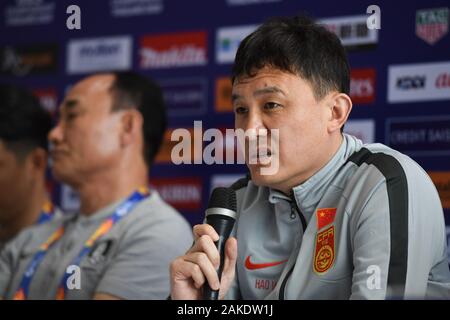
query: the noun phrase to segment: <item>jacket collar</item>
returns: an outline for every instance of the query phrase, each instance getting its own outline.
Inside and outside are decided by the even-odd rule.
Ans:
[[[344,134],[342,143],[335,155],[330,160],[327,164],[306,181],[292,189],[292,198],[291,198],[276,190],[270,188],[269,199],[270,203],[276,203],[280,199],[291,201],[295,200],[299,209],[301,210],[307,221],[309,221],[313,213],[326,191],[341,168],[352,154],[362,147],[362,142],[358,139],[350,135]]]

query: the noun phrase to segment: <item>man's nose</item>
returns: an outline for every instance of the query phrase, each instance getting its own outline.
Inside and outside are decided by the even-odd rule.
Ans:
[[[61,122],[58,122],[56,126],[49,132],[48,137],[49,142],[53,144],[56,144],[62,140],[63,136],[61,124]]]
[[[243,128],[247,131],[252,131],[256,133],[254,134],[259,134],[260,130],[265,128],[260,112],[254,110],[250,110],[248,116],[245,128]]]

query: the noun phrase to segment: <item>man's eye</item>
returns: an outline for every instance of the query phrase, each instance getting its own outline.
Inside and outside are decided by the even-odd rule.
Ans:
[[[238,114],[244,114],[248,112],[247,108],[242,107],[239,107],[235,108],[235,113]]]
[[[75,119],[77,116],[77,114],[75,113],[69,113],[65,115],[65,119],[68,121]]]
[[[281,105],[277,103],[271,102],[269,102],[264,105],[264,109],[274,109],[280,107]]]

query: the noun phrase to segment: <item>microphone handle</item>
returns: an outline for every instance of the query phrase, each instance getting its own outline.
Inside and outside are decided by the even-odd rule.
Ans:
[[[220,255],[220,263],[218,269],[216,270],[218,275],[219,281],[221,280],[222,273],[224,265],[225,255],[225,244],[230,235],[234,225],[235,220],[229,216],[210,214],[212,215],[207,216],[206,221],[209,224],[215,229],[219,236],[219,240],[215,242],[215,243]],[[212,290],[208,283],[205,283],[203,290],[203,300],[218,300],[219,296],[219,290]]]

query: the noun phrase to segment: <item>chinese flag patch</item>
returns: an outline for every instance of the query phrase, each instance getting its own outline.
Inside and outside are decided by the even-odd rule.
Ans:
[[[333,223],[335,218],[336,212],[336,208],[319,208],[321,209],[317,209],[317,224],[318,230],[319,230],[328,225]]]

